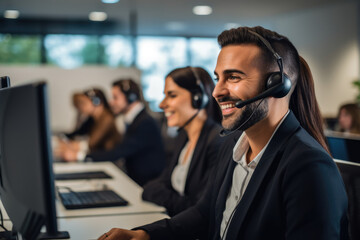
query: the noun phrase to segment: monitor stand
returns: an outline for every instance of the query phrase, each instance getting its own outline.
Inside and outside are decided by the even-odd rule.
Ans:
[[[50,233],[44,232],[46,233],[40,233],[38,237],[39,240],[52,239],[70,239],[70,236],[68,232],[66,231],[58,231],[55,233]]]
[[[5,232],[0,232],[0,239],[3,240],[3,239],[6,240],[16,240],[17,238],[17,234],[15,232],[11,231],[3,231]]]
[[[52,239],[70,239],[70,236],[68,232],[66,231],[59,231],[55,234],[51,233],[52,234],[46,233],[40,233],[37,239],[39,240]],[[5,232],[0,232],[0,239],[3,240],[23,240],[23,239],[20,234],[15,233],[17,232],[11,231],[3,231]]]

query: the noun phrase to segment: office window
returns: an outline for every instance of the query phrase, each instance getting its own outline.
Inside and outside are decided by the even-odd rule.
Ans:
[[[189,38],[190,58],[191,60],[190,65],[193,66],[197,66],[202,67],[207,70],[212,77],[214,76],[213,72],[214,72],[216,64],[218,53],[219,55],[220,48],[217,42],[217,38],[191,38],[190,40]]]
[[[159,111],[158,105],[163,98],[164,78],[172,69],[179,67],[183,67],[188,64],[187,57],[187,41],[185,38],[177,37],[137,37],[137,53],[136,64],[139,69],[142,70],[142,83],[145,99],[149,102],[151,110]]]
[[[22,36],[18,35],[4,34],[5,35],[0,34],[0,63],[5,64],[25,64],[23,63],[31,64],[35,63],[36,64],[41,62],[41,40],[39,36]]]
[[[105,64],[112,67],[123,66],[127,67],[131,65],[133,61],[134,57],[134,52],[130,37],[118,36],[104,36],[100,38],[100,43],[102,46],[104,50],[104,64]]]
[[[78,67],[82,65],[89,64],[101,64],[104,54],[104,47],[98,43],[98,39],[96,36],[84,35],[47,35],[45,38],[46,57],[49,64],[57,65],[61,67],[68,68],[73,68]]]

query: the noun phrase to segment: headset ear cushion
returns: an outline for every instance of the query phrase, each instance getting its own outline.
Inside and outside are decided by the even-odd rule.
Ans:
[[[130,104],[136,101],[137,99],[137,97],[135,93],[129,93],[126,95],[128,103]]]
[[[99,98],[95,96],[95,97],[92,98],[92,102],[94,106],[99,106],[101,102],[100,98]]]
[[[272,73],[271,73],[267,80],[266,86],[266,90],[269,89],[276,87],[280,84],[282,83],[282,77],[280,72],[274,72]]]
[[[290,92],[291,86],[291,81],[287,75],[286,74],[282,74],[279,72],[273,72],[268,78],[266,86],[266,90],[271,89],[271,96],[276,98],[280,98],[284,97]]]
[[[192,107],[196,109],[200,109],[202,104],[202,97],[203,97],[201,92],[196,92],[192,94]]]

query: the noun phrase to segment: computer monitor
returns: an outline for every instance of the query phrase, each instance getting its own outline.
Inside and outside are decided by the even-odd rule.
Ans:
[[[69,238],[68,232],[59,232],[57,226],[54,181],[52,165],[52,152],[50,140],[50,135],[47,100],[47,84],[43,82],[0,89],[0,198],[13,225],[13,230],[24,239],[28,240],[35,239],[48,239]],[[40,233],[41,228],[46,225],[46,233]]]
[[[330,135],[327,135],[326,137],[330,151],[333,157],[333,158],[343,160],[360,163],[360,137],[352,136],[346,136],[343,134],[334,134]]]

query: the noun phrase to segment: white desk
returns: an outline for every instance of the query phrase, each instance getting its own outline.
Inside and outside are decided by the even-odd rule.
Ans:
[[[113,216],[100,216],[84,217],[62,218],[58,219],[58,227],[60,231],[68,231],[70,235],[70,239],[77,240],[91,240],[96,239],[104,233],[115,227],[127,229],[132,229],[132,228],[150,223],[167,217],[167,215],[160,213],[150,213],[146,214],[123,215]],[[11,221],[5,221],[5,226],[9,229],[11,229]]]
[[[95,163],[54,163],[54,173],[65,173],[85,171],[103,171],[113,177],[112,179],[80,180],[56,181],[55,184],[58,187],[64,186],[69,187],[74,191],[81,191],[101,189],[105,185],[117,193],[129,202],[128,206],[101,208],[84,209],[74,210],[68,210],[64,208],[58,196],[56,202],[57,215],[59,218],[70,217],[93,216],[118,215],[122,215],[146,213],[165,213],[165,208],[152,203],[143,201],[141,197],[142,192],[142,188],[111,162],[99,162]],[[9,219],[9,218],[2,204],[0,204],[1,209],[5,219]]]

